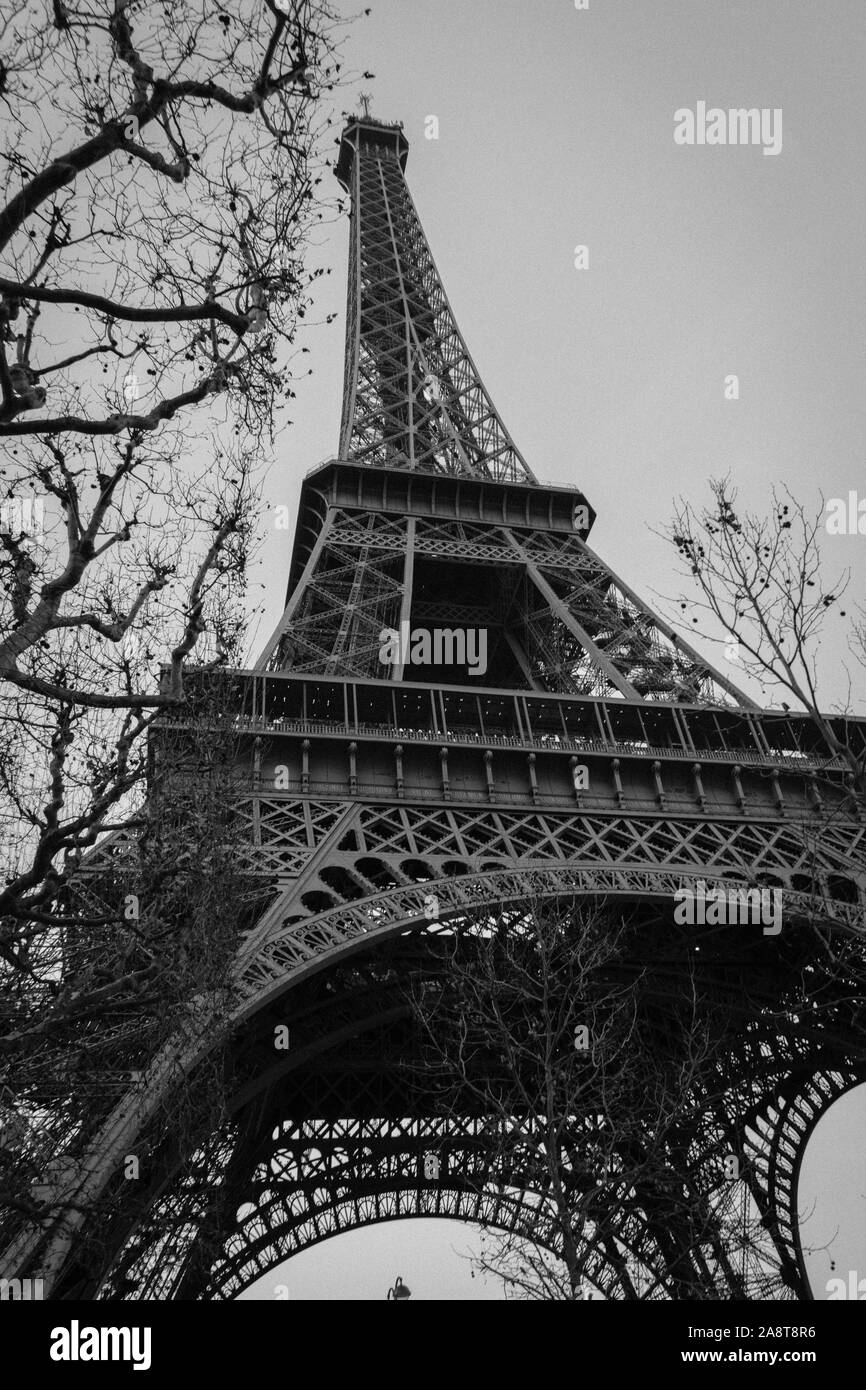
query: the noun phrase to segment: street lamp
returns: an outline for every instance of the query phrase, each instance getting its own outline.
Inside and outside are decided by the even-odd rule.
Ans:
[[[407,1285],[404,1284],[402,1278],[398,1276],[394,1286],[388,1290],[387,1297],[388,1300],[405,1300],[411,1298],[411,1292]]]

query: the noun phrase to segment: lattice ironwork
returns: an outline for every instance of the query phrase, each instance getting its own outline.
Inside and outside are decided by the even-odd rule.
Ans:
[[[344,506],[320,492],[312,509],[318,533],[314,549],[295,586],[282,621],[261,659],[269,668],[403,678],[404,671],[384,672],[379,657],[381,631],[418,618],[418,605],[444,607],[470,582],[487,589],[490,634],[509,656],[498,663],[499,685],[688,702],[750,704],[727,677],[715,671],[590,550],[584,541],[591,524],[589,505],[576,493],[572,532],[514,528],[475,521],[473,500],[456,498],[454,519],[435,520],[417,508],[402,517],[389,512],[387,496],[376,510]],[[345,382],[340,457],[361,467],[538,486],[488,398],[453,317],[404,178],[407,145],[399,129],[366,120],[351,123],[343,137],[339,173],[352,198]],[[416,571],[426,561],[426,586]],[[305,485],[309,494],[317,491],[314,478]]]
[[[534,481],[532,474],[510,438],[483,385],[455,321],[403,175],[406,144],[398,129],[367,120],[350,124],[344,135],[339,173],[352,198],[345,385],[340,455],[363,463],[518,481]]]
[[[262,659],[268,669],[389,677],[380,657],[382,630],[397,629],[404,618],[412,625],[431,622],[430,612],[440,612],[447,627],[456,626],[454,597],[471,583],[481,598],[472,626],[486,630],[489,666],[498,670],[497,686],[690,703],[751,705],[728,678],[715,671],[592,552],[579,536],[486,525],[457,519],[449,522],[333,506],[327,507],[314,554],[290,597],[284,616]],[[424,583],[418,576],[425,561]]]
[[[468,1102],[465,1116],[433,1114],[413,1077],[414,1036],[403,986],[408,978],[436,979],[451,926],[425,930],[297,986],[292,1016],[298,1039],[282,1063],[275,1067],[267,1033],[283,1009],[265,1010],[238,1061],[236,1115],[208,1151],[173,1180],[105,1277],[103,1292],[116,1297],[231,1298],[296,1252],[343,1231],[384,1220],[418,1216],[448,1216],[522,1234],[556,1253],[559,1247],[543,1165],[532,1164],[532,1145],[503,1155],[491,1119]],[[827,1105],[856,1082],[856,1073],[838,1066],[850,1017],[847,1008],[779,1039],[772,1015],[797,973],[797,964],[785,966],[754,937],[742,939],[732,962],[721,942],[704,941],[714,997],[732,1046],[695,1070],[692,1098],[665,1147],[691,1211],[702,1212],[707,1234],[688,1255],[706,1298],[738,1297],[766,1277],[766,1262],[775,1262],[787,1298],[802,1294],[801,1251],[794,1213],[802,1147]],[[651,1190],[628,1192],[627,1155],[609,1154],[599,1108],[589,1099],[573,1127],[573,1158],[568,1175],[587,1217],[578,1235],[585,1278],[605,1297],[671,1297],[684,1274],[671,1269],[665,1229],[654,1223]],[[670,967],[694,946],[643,909],[641,934],[646,946],[632,967],[650,981],[643,1004],[658,1012],[658,1038],[665,1036],[665,1016],[683,1003]],[[733,1241],[743,1211],[749,1209],[766,1234],[747,1249]],[[742,1156],[743,1172],[732,1182],[723,1161],[732,1151]],[[165,1258],[166,1228],[172,1261]]]
[[[407,1215],[448,1215],[523,1232],[555,1247],[542,1191],[523,1172],[496,1170],[485,1114],[441,1118],[400,1086],[398,1062],[408,1048],[401,972],[436,967],[435,941],[486,909],[521,910],[529,902],[590,898],[643,912],[655,933],[670,932],[672,895],[695,883],[776,886],[793,925],[819,917],[826,933],[861,934],[866,896],[866,831],[845,790],[844,770],[809,739],[807,723],[757,710],[588,548],[593,512],[579,491],[539,485],[503,427],[460,336],[405,183],[406,142],[400,129],[365,118],[347,126],[337,173],[352,196],[346,362],[340,456],[305,479],[285,612],[254,673],[238,673],[239,807],[249,840],[245,863],[262,911],[239,930],[231,1009],[192,1000],[190,1025],[111,1113],[94,1115],[95,1139],[78,1136],[79,1172],[61,1193],[73,1209],[86,1176],[96,1212],[115,1210],[97,1259],[85,1225],[58,1287],[65,1296],[229,1298],[290,1254],[348,1228]],[[809,1296],[797,1224],[797,1184],[805,1141],[829,1104],[863,1075],[844,1000],[818,1021],[779,1022],[786,1002],[760,934],[732,966],[720,961],[707,989],[734,1019],[724,1066],[694,1083],[691,1130],[669,1162],[715,1234],[692,1266],[708,1297],[739,1296],[749,1274],[726,1259],[723,1211],[735,1198],[717,1172],[722,1144],[748,1156],[739,1194],[757,1209],[790,1295]],[[118,1181],[118,1163],[147,1133],[179,1073],[191,1075],[214,1048],[227,1045],[235,1067],[231,1116],[186,1164],[163,1142],[151,1186],[133,1200]],[[609,1297],[672,1297],[678,1287],[669,1249],[647,1199],[617,1216],[587,1254],[587,1277]],[[488,671],[382,668],[382,629],[420,625],[483,627],[488,637]],[[94,849],[81,890],[96,905],[121,891],[134,846],[120,835]],[[15,1276],[36,1271],[53,1229],[18,1224],[2,1272]],[[266,1039],[276,1017],[298,1035],[282,1069]],[[693,957],[679,944],[666,963],[675,983]],[[443,1157],[439,1178],[425,1178],[422,1156],[432,1144]],[[580,761],[592,771],[585,791],[572,770]],[[644,1270],[646,1294],[633,1285],[634,1267]]]

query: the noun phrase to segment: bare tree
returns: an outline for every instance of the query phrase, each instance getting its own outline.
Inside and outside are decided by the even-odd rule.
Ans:
[[[330,91],[340,81],[340,25],[326,0],[231,0],[211,6],[186,0],[36,0],[26,6],[0,1],[0,599],[0,1196],[37,1240],[60,1217],[58,1248],[68,1249],[60,1173],[46,1178],[46,1162],[75,1166],[103,1118],[183,1027],[195,998],[225,1002],[230,959],[248,903],[238,863],[238,788],[231,783],[231,757],[215,769],[209,742],[233,749],[237,692],[226,682],[211,713],[189,665],[214,673],[241,663],[245,588],[262,468],[292,399],[304,352],[295,335],[311,315],[318,270],[309,256],[314,227],[336,206],[325,186]],[[155,749],[169,771],[184,739],[200,737],[197,795],[159,795]],[[178,715],[171,755],[166,719]]]
[[[54,915],[30,939],[26,970],[6,971],[0,1004],[0,1227],[4,1246],[27,1221],[48,1226],[59,1212],[59,1182],[86,1149],[93,1132],[181,1025],[192,999],[205,994],[231,1008],[233,963],[239,935],[262,905],[250,861],[236,722],[237,697],[229,678],[210,678],[178,724],[163,724],[151,733],[149,793],[133,835],[106,839],[94,855],[67,867]],[[85,1251],[88,1260],[101,1260],[102,1232],[147,1176],[148,1154],[170,1136],[174,1151],[186,1156],[223,1120],[224,1090],[221,1053],[217,1050],[198,1075],[196,1088],[175,1086],[170,1108],[163,1108],[150,1125],[145,1150],[138,1146],[115,1191],[89,1211]]]
[[[32,939],[52,923],[66,868],[106,831],[133,827],[147,760],[145,740],[156,711],[183,705],[186,663],[226,665],[238,645],[260,470],[294,386],[297,328],[308,314],[317,270],[305,264],[311,231],[330,205],[321,195],[327,123],[321,99],[338,81],[339,25],[325,0],[235,0],[208,8],[183,0],[54,0],[22,6],[0,0],[0,101],[4,110],[0,176],[0,432],[5,441],[0,488],[0,688],[4,694],[0,802],[4,881],[0,881],[0,961],[28,973]]]
[[[730,1068],[730,1014],[702,984],[692,946],[684,946],[678,970],[646,953],[637,921],[600,904],[538,901],[513,909],[492,906],[456,928],[440,975],[415,987],[412,1001],[424,1041],[419,1068],[420,1083],[446,1116],[481,1115],[491,1156],[485,1180],[512,1194],[524,1215],[506,1230],[485,1229],[480,1268],[502,1279],[509,1296],[529,1299],[774,1297],[780,1293],[779,1262],[748,1193],[726,1168],[734,1132],[707,1115],[723,1113]]]
[[[861,807],[866,803],[866,743],[853,723],[830,717],[820,700],[819,689],[821,638],[829,619],[849,616],[842,604],[848,581],[846,573],[829,582],[823,576],[820,546],[821,511],[814,517],[786,490],[773,493],[773,507],[766,517],[743,512],[737,507],[737,494],[728,480],[711,481],[712,504],[700,509],[681,499],[666,534],[679,553],[694,584],[693,593],[680,599],[681,626],[697,626],[709,620],[732,644],[737,661],[764,686],[791,696],[797,709],[807,712],[830,759],[838,758],[846,765],[851,792]],[[862,667],[866,653],[863,626],[853,622],[853,655]]]

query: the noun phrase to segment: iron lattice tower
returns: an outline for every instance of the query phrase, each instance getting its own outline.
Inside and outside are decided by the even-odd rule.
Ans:
[[[401,981],[440,970],[442,934],[478,906],[588,896],[628,905],[663,942],[658,959],[675,972],[691,947],[671,931],[673,892],[698,881],[779,886],[791,920],[819,912],[843,931],[861,919],[866,885],[863,828],[845,798],[844,767],[828,759],[808,718],[761,710],[685,642],[587,544],[595,513],[579,489],[539,484],[495,411],[458,329],[404,178],[408,145],[401,128],[363,117],[347,124],[336,171],[352,202],[345,377],[339,456],[311,471],[303,484],[284,615],[254,671],[235,673],[252,864],[269,902],[240,945],[231,1018],[234,1086],[228,1123],[190,1172],[162,1151],[152,1180],[110,1229],[113,1254],[100,1269],[70,1254],[61,1293],[131,1297],[229,1298],[291,1253],[345,1229],[402,1215],[449,1215],[538,1231],[538,1208],[516,1174],[491,1165],[483,1113],[445,1121],[408,1092],[394,1061],[411,1042]],[[808,1296],[795,1209],[803,1146],[819,1116],[858,1076],[847,1047],[854,1006],[834,1006],[820,1023],[778,1019],[782,972],[774,944],[753,933],[732,952],[706,944],[703,968],[715,998],[733,1019],[727,1064],[694,1106],[697,1123],[679,1174],[687,1200],[711,1204],[721,1187],[721,1153],[744,1154],[743,1183],[761,1216],[790,1296]],[[611,1297],[628,1296],[626,1264],[636,1261],[656,1279],[656,1296],[674,1296],[683,1283],[649,1209],[625,1219],[587,1261],[587,1276]],[[381,633],[439,626],[487,631],[487,671],[473,676],[456,648],[451,666],[380,662]],[[103,1192],[149,1111],[143,1101],[108,1116],[97,1151]],[[723,1251],[693,1252],[691,1273],[717,1298],[739,1290]],[[290,1050],[274,1055],[274,1026],[290,1025]],[[91,857],[94,881],[111,861],[111,845]],[[422,1155],[436,1149],[439,1175],[427,1176]],[[438,899],[438,921],[425,912],[432,883]],[[198,1042],[185,1059],[192,1070],[208,1044]],[[848,720],[846,737],[864,737]]]

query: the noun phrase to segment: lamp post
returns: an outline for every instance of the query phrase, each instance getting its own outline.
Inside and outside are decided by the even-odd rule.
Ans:
[[[398,1276],[394,1286],[388,1290],[387,1296],[387,1300],[405,1300],[411,1298],[411,1292],[407,1285],[404,1284],[402,1278]]]

